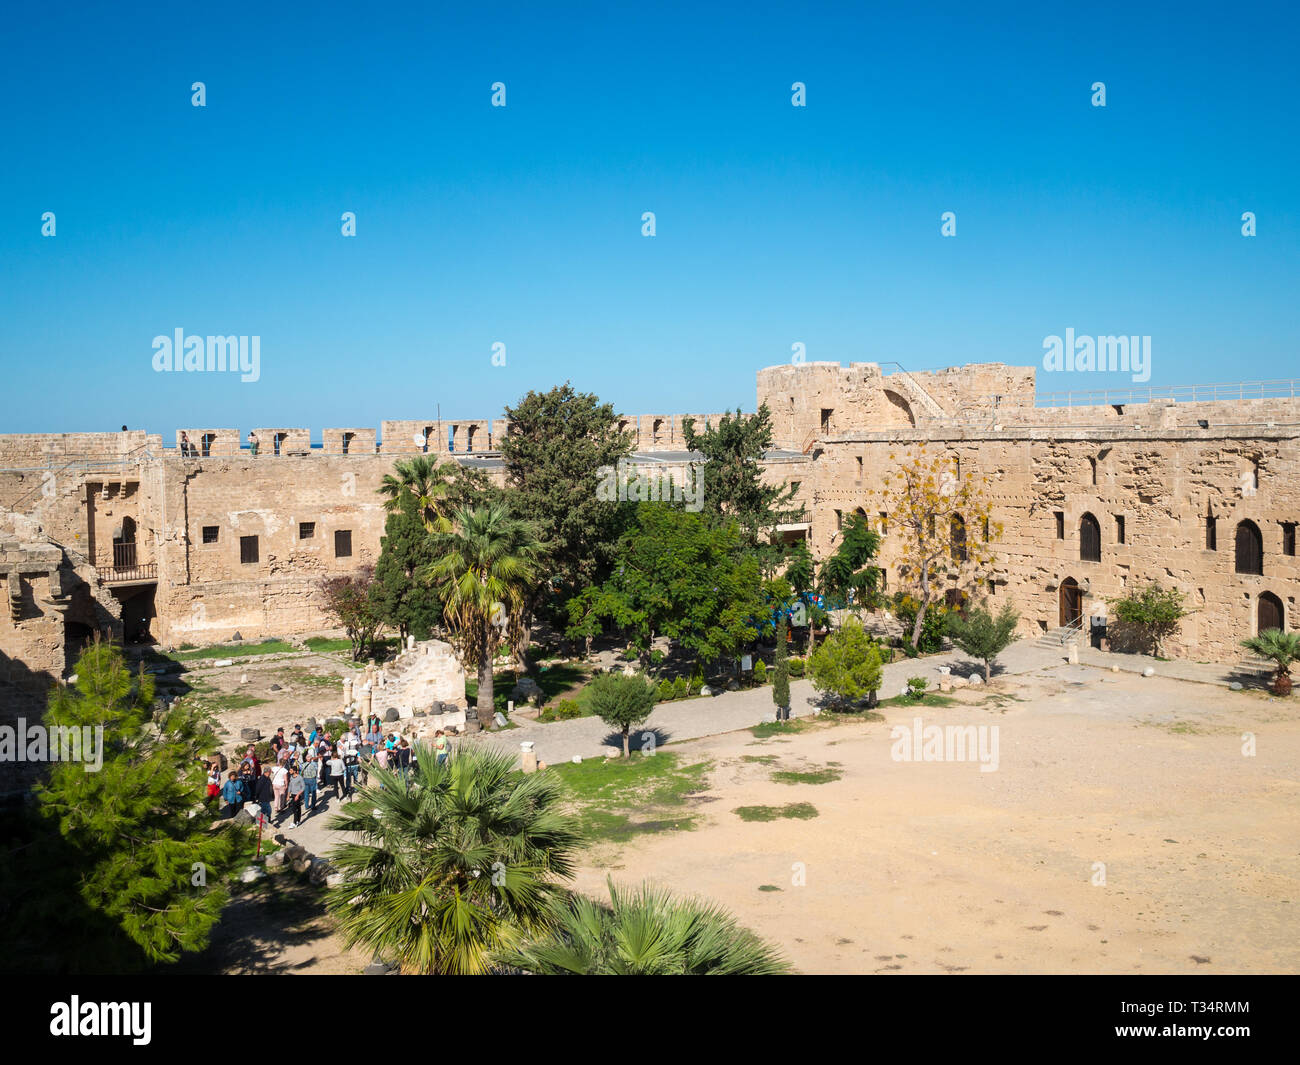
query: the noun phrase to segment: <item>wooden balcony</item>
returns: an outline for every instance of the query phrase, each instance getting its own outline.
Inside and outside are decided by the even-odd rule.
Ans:
[[[112,561],[106,559],[96,564],[97,577],[102,584],[111,585],[121,585],[152,582],[157,580],[157,563],[141,563],[137,557],[137,545],[133,543],[114,543]]]

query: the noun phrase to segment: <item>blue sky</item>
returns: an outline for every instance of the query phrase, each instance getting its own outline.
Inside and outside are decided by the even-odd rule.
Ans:
[[[636,8],[608,4],[534,5],[27,5],[8,8],[0,49],[0,356],[5,432],[40,432],[212,425],[376,426],[386,418],[494,417],[525,392],[569,380],[632,413],[753,408],[756,369],[786,361],[801,342],[809,360],[896,361],[913,370],[992,360],[1040,367],[1048,334],[1150,334],[1153,385],[1300,377],[1300,164],[1296,9],[1275,5],[962,5],[663,4]],[[153,371],[152,339],[175,331],[261,336],[261,380]],[[1127,375],[1041,373],[1039,388],[1125,387]],[[942,212],[956,212],[957,236],[940,236]],[[1242,212],[1256,212],[1258,236],[1241,236]],[[206,83],[207,107],[191,107],[192,82]],[[340,235],[342,212],[356,212],[357,236]],[[791,107],[793,82],[807,84],[807,107]],[[1091,106],[1092,82],[1106,83],[1107,107]],[[506,84],[506,108],[490,106],[495,81]],[[643,211],[656,213],[656,236],[641,236]],[[40,235],[45,211],[56,213],[56,236]],[[492,365],[493,343],[506,344],[506,366]]]

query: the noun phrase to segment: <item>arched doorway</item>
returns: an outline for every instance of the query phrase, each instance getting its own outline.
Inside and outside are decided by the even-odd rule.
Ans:
[[[1085,513],[1082,517],[1080,523],[1080,559],[1084,561],[1101,562],[1101,543],[1099,521],[1090,513]]]
[[[1260,594],[1257,605],[1257,619],[1256,634],[1262,633],[1269,629],[1285,629],[1283,604],[1277,596],[1270,592],[1265,591]]]
[[[1061,582],[1059,592],[1059,624],[1063,627],[1077,625],[1082,619],[1082,592],[1076,580],[1071,576]]]
[[[1241,574],[1263,575],[1262,561],[1262,536],[1258,527],[1253,521],[1243,520],[1237,525],[1235,549],[1235,572]]]

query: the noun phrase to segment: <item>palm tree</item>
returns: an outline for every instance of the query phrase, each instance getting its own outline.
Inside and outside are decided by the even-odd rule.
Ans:
[[[1271,688],[1275,695],[1284,696],[1291,694],[1292,684],[1289,674],[1289,666],[1300,657],[1300,632],[1286,632],[1280,629],[1267,629],[1256,636],[1240,641],[1243,647],[1262,657],[1272,660],[1277,668]]]
[[[414,498],[419,514],[427,529],[433,533],[446,533],[452,528],[448,513],[448,499],[456,469],[453,464],[440,465],[435,457],[421,455],[413,458],[398,460],[394,466],[395,473],[385,474],[378,492],[387,497],[384,504],[386,511],[393,512],[399,509],[402,496],[409,494]]]
[[[491,503],[482,507],[457,509],[452,518],[453,530],[435,537],[437,560],[424,569],[419,577],[434,584],[442,601],[444,620],[463,663],[477,669],[478,683],[476,710],[481,726],[490,727],[494,710],[493,660],[500,645],[508,639],[513,646],[521,645],[527,592],[539,579],[540,546],[535,526],[512,517],[502,503]]]
[[[573,893],[557,910],[553,927],[498,955],[499,963],[537,975],[774,975],[788,973],[789,965],[778,952],[750,931],[738,925],[726,911],[715,904],[693,899],[676,899],[668,893],[645,884],[629,893],[618,890],[609,879],[610,906]]]
[[[424,748],[405,782],[396,772],[372,768],[368,785],[332,819],[330,828],[357,835],[356,841],[337,844],[329,858],[345,880],[327,895],[327,906],[338,920],[348,946],[360,945],[414,973],[481,974],[491,970],[493,954],[519,946],[530,933],[544,933],[563,883],[573,878],[573,853],[581,838],[574,817],[562,809],[566,792],[553,773],[517,774],[513,755],[487,748],[462,747],[442,765]]]

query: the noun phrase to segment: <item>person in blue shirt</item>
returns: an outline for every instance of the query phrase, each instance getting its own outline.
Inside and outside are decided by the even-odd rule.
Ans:
[[[236,774],[232,770],[221,790],[222,797],[226,804],[221,815],[225,818],[233,817],[243,800],[241,784]]]

